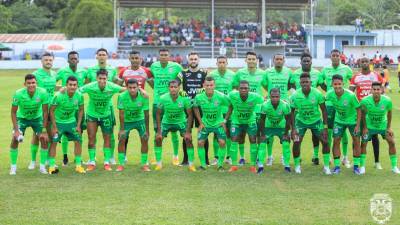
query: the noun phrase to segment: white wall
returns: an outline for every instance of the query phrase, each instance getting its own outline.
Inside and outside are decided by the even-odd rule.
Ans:
[[[400,46],[400,30],[373,30],[370,32],[378,34],[376,39],[377,43],[375,43],[379,46]]]
[[[372,58],[373,58],[376,53],[376,51],[379,51],[382,55],[382,57],[386,54],[391,58],[395,60],[396,63],[397,59],[397,58],[400,54],[400,46],[344,46],[343,48],[344,52],[348,58],[351,54],[353,54],[355,58],[359,58],[365,53],[367,57]]]

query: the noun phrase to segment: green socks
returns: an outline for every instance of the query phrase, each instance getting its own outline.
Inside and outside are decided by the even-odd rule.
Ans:
[[[108,164],[110,160],[111,154],[111,149],[109,148],[103,148],[104,154],[104,164]]]
[[[10,148],[10,157],[11,165],[16,165],[17,163],[18,153],[18,149],[16,149]]]
[[[118,161],[119,165],[124,166],[125,164],[125,153],[121,152],[119,152],[118,155]]]
[[[171,135],[171,139],[173,147],[173,154],[174,156],[178,156],[179,152],[179,140],[177,132],[172,132]]]
[[[53,157],[49,157],[49,168],[54,168],[55,166],[55,158]]]
[[[324,166],[329,166],[330,160],[330,153],[323,153],[323,158]]]
[[[227,151],[226,145],[225,147],[219,148],[218,153],[218,164],[219,168],[221,166],[223,166],[224,161],[226,153],[226,149]]]
[[[353,162],[355,166],[360,166],[360,157],[357,157],[353,156],[353,161],[355,162]]]
[[[232,160],[232,164],[233,166],[237,166],[238,164],[237,156],[238,148],[238,142],[231,142],[230,152],[230,156]]]
[[[198,154],[201,166],[204,167],[206,167],[205,150],[204,147],[198,147]],[[193,162],[193,157],[192,160],[190,160],[189,153],[189,147],[188,149],[188,156],[189,162]]]
[[[77,166],[81,166],[82,162],[81,155],[76,155],[75,158],[75,165]]]
[[[283,153],[284,165],[285,167],[289,167],[290,165],[290,153],[291,155],[290,147],[290,143],[287,141],[283,141],[282,143]]]
[[[194,149],[193,147],[189,148],[188,146],[187,150],[188,156],[189,165],[193,164],[194,158]],[[207,165],[205,165],[206,163],[206,153],[203,147],[204,161],[204,167]],[[200,157],[201,166],[203,166],[203,162],[201,162],[201,158]],[[199,158],[200,156],[200,149],[198,150],[199,152]]]
[[[227,153],[226,151],[226,157],[230,157],[230,153],[231,141],[230,139],[227,139],[226,144]]]
[[[148,153],[141,153],[141,165],[143,166],[147,164],[148,158]]]
[[[45,165],[48,157],[48,150],[46,149],[41,149],[40,154],[40,163],[41,165]]]
[[[155,156],[157,163],[160,163],[162,159],[162,147],[159,147],[155,146],[154,148]]]
[[[391,155],[390,154],[391,168],[393,169],[397,167],[397,155],[395,154]]]
[[[267,147],[267,151],[268,157],[271,157],[272,156],[272,152],[273,148],[274,139],[273,137],[269,139],[268,142]]]
[[[219,150],[219,144],[217,138],[214,138],[213,141],[214,156],[214,158],[218,158],[219,156],[218,152]]]
[[[90,148],[88,149],[89,155],[89,161],[91,162],[95,162],[96,153],[96,149],[94,148]]]
[[[300,166],[300,156],[296,157],[294,157],[294,163],[295,167]]]
[[[68,139],[64,134],[61,139],[61,141],[62,151],[64,155],[68,153]]]
[[[361,167],[365,167],[366,159],[366,154],[361,154],[360,157],[360,165]]]
[[[255,142],[254,144],[250,144],[250,162],[251,166],[255,166],[256,165],[257,153],[257,145]]]
[[[259,163],[260,165],[264,165],[265,164],[266,152],[266,145],[268,145],[264,142],[263,142],[259,144],[258,157]]]
[[[332,129],[328,129],[328,145],[330,149],[332,146],[332,142],[333,130]]]
[[[334,160],[334,166],[336,167],[340,167],[340,157],[335,157]]]
[[[318,158],[319,156],[319,146],[314,146],[313,149],[313,158]]]
[[[30,147],[31,157],[31,161],[36,161],[36,157],[39,146],[37,145],[31,144]]]
[[[240,157],[243,158],[244,158],[244,144],[239,144],[239,149]]]

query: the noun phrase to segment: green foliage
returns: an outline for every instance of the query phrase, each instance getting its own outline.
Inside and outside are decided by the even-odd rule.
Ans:
[[[51,21],[48,17],[51,13],[45,8],[37,6],[28,2],[18,1],[10,6],[9,8],[12,13],[12,23],[15,28],[11,32],[20,33],[33,33],[46,32],[50,25]]]
[[[47,8],[50,12],[51,26],[53,29],[56,19],[59,18],[60,12],[61,10],[65,9],[69,2],[68,0],[35,0],[34,3],[38,6]]]
[[[0,5],[0,33],[7,33],[15,29],[15,28],[11,21],[12,19],[12,13],[10,9],[2,5]]]

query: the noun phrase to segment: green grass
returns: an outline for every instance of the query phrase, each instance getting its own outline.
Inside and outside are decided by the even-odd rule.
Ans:
[[[9,176],[9,144],[11,136],[10,105],[12,93],[23,85],[23,75],[29,71],[0,71],[0,116],[0,163],[0,192],[0,224],[374,224],[369,211],[369,200],[374,193],[387,193],[392,197],[394,206],[390,224],[397,224],[400,219],[400,198],[399,185],[400,177],[390,173],[390,165],[386,143],[381,142],[381,160],[384,170],[378,171],[373,168],[373,153],[369,144],[367,160],[367,174],[363,176],[354,176],[350,169],[343,168],[343,173],[338,176],[322,176],[322,166],[311,166],[311,143],[309,133],[302,148],[303,173],[299,175],[284,173],[279,161],[281,153],[280,147],[275,144],[274,153],[275,165],[266,168],[266,173],[261,176],[252,175],[246,166],[234,174],[216,172],[213,166],[204,172],[189,173],[186,168],[171,166],[171,147],[169,138],[165,141],[164,155],[165,169],[159,172],[141,173],[139,165],[139,141],[136,134],[131,140],[128,152],[129,162],[124,173],[106,172],[100,168],[92,173],[81,175],[73,173],[74,166],[62,167],[60,174],[53,176],[41,175],[38,170],[30,171],[26,168],[30,160],[29,145],[31,131],[28,131],[25,140],[20,146],[17,176]],[[400,103],[396,79],[392,79],[392,87],[396,87],[391,96],[394,102],[393,129],[397,133],[396,140],[399,144],[399,107]],[[83,158],[87,159],[86,136],[85,138]],[[98,146],[98,161],[102,163],[102,153]],[[56,160],[60,164],[61,150]],[[150,140],[150,149],[154,146]],[[246,152],[248,158],[248,146]]]

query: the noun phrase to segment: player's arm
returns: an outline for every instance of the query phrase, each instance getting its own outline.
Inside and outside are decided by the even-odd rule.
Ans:
[[[199,120],[199,130],[204,127],[204,124],[202,122],[199,109],[197,106],[193,106],[193,110],[196,118],[197,120],[198,122]]]
[[[76,128],[79,133],[82,133],[81,126],[83,120],[84,110],[84,106],[83,104],[79,106],[78,114],[77,123],[77,128]]]
[[[387,132],[389,136],[393,137],[393,132],[391,128],[392,114],[392,110],[389,110],[387,113]]]
[[[298,133],[296,128],[295,130],[295,113],[296,109],[292,107],[291,109],[290,118],[290,123],[292,128],[291,133],[291,137],[294,142],[297,142],[298,140]]]
[[[356,108],[357,116],[357,120],[355,128],[354,133],[357,133],[361,130],[359,129],[363,129],[360,126],[362,118],[362,112],[361,107],[357,107],[359,108]]]
[[[265,130],[265,124],[266,114],[262,113],[261,114],[259,124],[260,132],[262,141],[263,139],[264,141],[265,135],[264,128]]]
[[[48,113],[48,104],[44,104],[42,105],[43,117],[43,127],[46,128],[48,124],[48,116],[49,118]]]
[[[160,135],[161,135],[161,116],[162,110],[159,108],[158,107],[156,114],[156,118],[157,130],[157,134]]]
[[[124,124],[124,119],[125,121],[124,114],[124,109],[119,109],[119,115],[120,127],[119,136],[120,136],[125,133]]]
[[[225,117],[225,121],[228,121],[232,113],[233,109],[232,105],[229,105],[228,112],[227,112]]]
[[[50,118],[52,127],[51,134],[54,136],[57,132],[58,134],[57,124],[56,126],[55,112],[57,105],[51,105],[50,110]]]
[[[187,116],[187,122],[186,133],[191,133],[191,129],[193,120],[193,115],[192,110],[191,108],[187,108],[186,110]]]
[[[286,115],[285,116],[285,123],[286,121],[285,126],[285,134],[289,134],[289,131],[291,127],[292,114],[290,113]]]
[[[326,93],[327,89],[327,85],[324,83],[323,83],[319,85],[323,91],[324,90]]]
[[[12,105],[11,110],[11,118],[13,126],[14,136],[16,138],[20,135],[19,131],[19,127],[18,126],[16,114],[18,109],[18,106],[16,105]]]
[[[361,122],[362,120],[363,127],[361,127],[362,131],[362,134],[365,135],[369,132],[368,131],[366,125],[366,110],[364,105],[362,105],[361,110]]]
[[[322,104],[319,104],[321,111],[323,120],[324,128],[327,128],[327,114],[326,107],[325,103],[320,103]]]
[[[149,78],[148,80],[147,78],[147,82],[152,89],[154,89],[154,79],[153,78]]]
[[[147,109],[148,110],[144,110],[145,122],[147,137],[149,137],[149,110]]]

